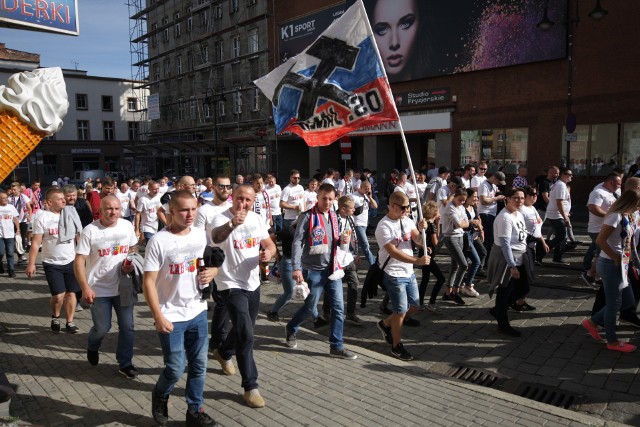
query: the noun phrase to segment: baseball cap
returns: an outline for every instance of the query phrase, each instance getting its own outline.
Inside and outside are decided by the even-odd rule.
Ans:
[[[494,177],[498,180],[500,185],[506,185],[506,181],[505,180],[506,178],[504,173],[499,171],[494,173]]]
[[[56,187],[58,186],[58,182],[56,181],[52,181],[51,185]]]

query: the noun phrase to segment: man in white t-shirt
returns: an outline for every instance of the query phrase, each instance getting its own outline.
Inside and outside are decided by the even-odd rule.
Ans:
[[[553,228],[554,238],[547,242],[551,252],[553,248],[553,262],[562,265],[569,265],[563,259],[567,238],[567,231],[570,223],[571,199],[570,193],[566,185],[571,182],[573,173],[569,168],[560,168],[560,172],[559,179],[552,185],[549,195],[549,202],[546,212],[546,218]]]
[[[342,193],[343,197],[344,195],[348,195],[354,192],[355,190],[353,184],[353,177],[354,173],[353,169],[347,169],[345,172],[343,179],[344,182],[341,184],[343,189]]]
[[[127,183],[123,182],[120,186],[120,190],[116,194],[120,202],[121,206],[121,217],[130,222],[133,223],[135,216],[135,208],[134,201],[135,195],[132,194]]]
[[[303,208],[302,212],[305,212],[312,208],[317,202],[317,189],[319,185],[318,181],[314,178],[311,178],[308,184],[308,188],[304,191],[303,198]]]
[[[42,260],[45,276],[52,296],[50,302],[52,313],[51,328],[54,333],[59,333],[61,329],[59,318],[63,305],[65,310],[66,318],[65,331],[69,333],[77,333],[80,329],[73,323],[77,302],[75,293],[80,291],[80,287],[74,274],[73,265],[75,257],[75,244],[74,239],[66,241],[59,241],[59,230],[60,214],[66,203],[63,191],[56,188],[48,190],[45,197],[50,210],[44,212],[33,222],[32,241],[26,275],[30,278],[36,274],[36,261],[39,250],[42,244]]]
[[[438,176],[432,179],[432,182],[430,182],[430,188],[428,198],[428,200],[436,200],[437,202],[438,194],[439,190],[447,185],[447,180],[449,177],[450,173],[449,169],[445,166],[441,166],[438,170]]]
[[[485,233],[484,246],[489,255],[494,243],[493,226],[497,213],[497,202],[505,199],[504,195],[498,193],[497,185],[506,185],[504,172],[495,172],[488,178],[481,182],[478,188],[478,212],[482,223],[482,227]]]
[[[158,210],[161,205],[161,197],[158,191],[160,185],[156,182],[150,181],[148,185],[148,189],[145,197],[138,198],[136,205],[135,230],[137,237],[142,233],[146,245],[151,238],[158,232]]]
[[[93,325],[88,335],[87,358],[90,364],[94,366],[99,363],[99,351],[102,341],[111,328],[112,310],[115,310],[118,323],[118,337],[116,355],[120,373],[130,379],[136,379],[138,372],[132,362],[134,343],[134,318],[133,314],[134,302],[131,288],[124,287],[122,291],[130,293],[121,296],[120,289],[121,276],[133,272],[133,264],[125,265],[124,261],[137,241],[133,225],[128,221],[120,217],[121,209],[120,201],[114,196],[109,195],[103,198],[100,205],[101,217],[83,229],[77,246],[74,267],[75,274],[82,290],[82,299],[91,306]]]
[[[256,194],[250,185],[242,185],[234,189],[232,196],[232,206],[214,218],[211,233],[214,246],[221,248],[226,256],[216,279],[217,287],[222,296],[233,326],[226,338],[213,354],[225,373],[229,375],[235,373],[231,359],[235,353],[242,379],[242,386],[245,390],[243,398],[248,406],[254,408],[264,407],[265,403],[259,392],[257,383],[258,373],[253,354],[253,332],[259,309],[260,299],[260,280],[258,264],[268,262],[276,252],[275,244],[269,237],[268,228],[263,219],[252,210]]]
[[[478,190],[481,183],[487,179],[485,175],[486,175],[488,168],[487,163],[483,161],[479,163],[477,168],[477,172],[472,178],[470,182],[470,188]]]
[[[369,213],[369,208],[377,209],[378,205],[371,195],[371,183],[368,181],[363,181],[357,191],[348,196],[353,199],[355,204],[355,212],[353,217],[357,239],[361,249],[369,264],[371,267],[375,262],[375,258],[371,251],[366,233],[366,229],[368,225]]]
[[[282,211],[280,207],[280,203],[282,191],[281,187],[276,183],[276,177],[272,172],[267,175],[267,180],[266,191],[269,197],[269,203],[271,211],[271,215],[273,222],[273,228],[275,233],[279,232],[283,227],[283,222]]]
[[[300,180],[300,171],[293,169],[290,173],[290,184],[283,189],[280,202],[280,207],[284,210],[283,226],[289,228],[303,209],[304,188],[299,184]]]
[[[387,215],[380,220],[375,231],[376,240],[380,249],[378,254],[380,267],[384,266],[383,275],[383,281],[392,306],[392,314],[377,323],[378,327],[387,343],[391,345],[391,354],[399,359],[408,361],[413,359],[412,355],[402,346],[401,337],[403,321],[407,313],[413,313],[417,311],[419,306],[419,298],[417,282],[413,269],[413,265],[420,266],[429,264],[431,258],[427,255],[418,258],[413,256],[412,240],[418,246],[422,245],[420,234],[415,224],[406,214],[410,208],[409,201],[406,195],[400,192],[393,192],[389,199]],[[419,227],[426,227],[426,220],[422,219]]]
[[[476,170],[475,166],[471,164],[467,164],[464,168],[464,172],[462,176],[460,177],[462,184],[462,186],[466,189],[471,188],[471,182],[476,172]]]
[[[197,201],[189,191],[181,190],[175,192],[170,202],[171,225],[158,232],[148,243],[145,254],[143,286],[145,298],[152,314],[162,349],[165,367],[160,375],[152,393],[152,415],[159,426],[168,423],[168,398],[188,364],[188,370],[185,393],[187,405],[186,421],[188,425],[212,426],[217,424],[204,411],[203,405],[208,353],[207,302],[202,297],[201,289],[214,279],[218,269],[213,267],[199,268],[196,261],[203,256],[206,245],[206,236],[203,230],[192,226],[197,210]]]
[[[157,192],[160,197],[160,206],[157,211],[157,216],[159,221],[165,225],[169,225],[171,221],[171,217],[169,213],[169,203],[174,192],[167,192],[163,193]],[[176,190],[185,190],[190,191],[196,199],[196,182],[192,176],[185,175],[181,177],[176,186]]]
[[[19,220],[18,222],[19,214],[13,205],[8,203],[8,194],[4,191],[0,191],[0,273],[4,275],[5,271],[2,263],[2,259],[6,254],[7,262],[8,277],[12,278],[16,277],[14,263],[15,237],[20,235]]]
[[[620,176],[615,173],[611,173],[605,179],[605,181],[597,185],[592,191],[589,196],[587,204],[589,216],[587,232],[591,240],[591,244],[587,250],[583,259],[583,272],[580,277],[590,286],[595,287],[595,263],[593,259],[599,255],[600,250],[596,244],[596,240],[602,226],[604,217],[616,199],[616,192],[620,189],[622,180]]]
[[[256,172],[252,177],[251,185],[255,193],[253,211],[261,217],[268,229],[272,227],[273,223],[271,216],[270,201],[269,196],[265,189],[262,175]]]

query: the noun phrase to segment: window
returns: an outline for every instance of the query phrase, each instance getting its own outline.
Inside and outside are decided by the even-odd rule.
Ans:
[[[241,114],[242,112],[242,101],[241,94],[240,90],[235,91],[233,96],[234,104],[234,113],[237,114]]]
[[[181,97],[178,101],[178,119],[179,121],[184,120],[184,112],[185,114],[184,107],[184,103]]]
[[[214,47],[215,47],[216,61],[216,62],[220,62],[224,61],[224,48],[223,41],[216,41]]]
[[[238,58],[240,55],[240,37],[241,36],[237,35],[233,37],[233,58]]]
[[[620,163],[619,152],[625,152],[625,147],[620,151],[619,130],[619,123],[610,124],[578,125],[569,141],[569,166],[575,175],[584,176],[605,176],[613,171]],[[566,165],[567,145],[567,135],[563,126],[562,163]],[[632,138],[630,147],[635,148]],[[625,165],[628,160],[624,158],[622,160]],[[624,128],[621,135],[625,134]],[[630,128],[633,129],[633,123]],[[636,160],[632,159],[632,163]]]
[[[187,55],[188,70],[191,71],[193,71],[195,65],[194,60],[193,52],[188,50]]]
[[[221,19],[222,17],[223,12],[222,10],[222,6],[223,5],[219,4],[215,6],[214,11],[214,19],[217,20]]]
[[[164,78],[167,78],[171,76],[171,68],[170,59],[168,58],[166,59],[165,59],[163,63],[164,65]]]
[[[182,60],[181,55],[177,55],[176,58],[176,73],[179,77],[180,74],[182,74]]]
[[[178,38],[181,36],[181,28],[180,15],[179,13],[175,13],[174,18],[175,25],[174,29],[175,37]]]
[[[102,111],[113,111],[113,100],[112,96],[102,96]]]
[[[130,141],[134,141],[138,140],[139,134],[139,123],[137,122],[128,122],[128,138]]]
[[[223,117],[226,115],[225,110],[225,100],[222,100],[222,99],[218,101],[218,115],[219,117]]]
[[[191,16],[190,15],[187,19],[187,33],[191,33],[193,28],[193,20]]]
[[[253,88],[252,101],[252,110],[255,111],[259,111],[260,107],[260,92],[258,88],[256,87],[257,88]]]
[[[196,119],[197,107],[196,103],[194,100],[190,100],[192,101],[189,101],[189,115],[191,120],[195,120]]]
[[[155,23],[151,25],[152,30],[151,41],[151,45],[153,46],[157,46],[158,42],[158,34],[157,36],[158,25],[159,24]]]
[[[249,31],[248,38],[248,52],[250,53],[254,53],[258,52],[259,48],[258,37],[258,30],[259,29],[255,28]]]
[[[201,54],[202,58],[202,62],[203,64],[207,64],[209,61],[209,50],[207,45],[203,45],[205,46],[202,46]]]
[[[239,0],[230,0],[230,14],[232,14],[237,11],[238,11],[239,7]]]
[[[86,141],[90,139],[89,130],[89,121],[87,120],[78,120],[77,123],[77,136],[78,140],[82,141]]]
[[[157,63],[156,62],[153,66],[153,77],[154,75],[153,81],[157,82],[158,81],[160,80],[160,65]]]
[[[169,21],[168,17],[164,17],[162,21],[162,25],[164,29],[163,32],[163,40],[164,42],[168,42],[169,40],[169,29],[168,27]]]
[[[76,94],[76,109],[79,110],[88,110],[88,102],[87,95],[85,94]]]
[[[256,57],[249,59],[249,77],[250,81],[253,81],[259,78],[260,78],[259,67],[259,61],[257,57]]]
[[[138,99],[134,97],[131,97],[127,98],[127,110],[131,112],[134,112],[138,110]]]
[[[528,128],[515,128],[511,129],[492,129],[461,131],[461,147],[460,164],[463,165],[470,163],[475,163],[481,160],[487,162],[489,168],[489,172],[495,172],[503,165],[505,174],[516,174],[520,165],[527,166]]]
[[[114,131],[115,133],[115,125],[113,121],[104,121],[103,124],[103,136],[105,141],[113,141],[115,138]]]
[[[209,119],[211,115],[210,114],[210,107],[205,101],[203,104],[203,112],[205,119]]]
[[[620,164],[624,165],[625,173],[629,170],[630,166],[635,163],[640,152],[640,123],[622,123],[622,148],[621,152],[622,156]]]
[[[209,13],[208,9],[205,9],[200,15],[200,21],[202,29],[207,29],[208,27],[209,17]]]

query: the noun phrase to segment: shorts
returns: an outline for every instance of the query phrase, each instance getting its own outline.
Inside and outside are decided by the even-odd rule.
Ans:
[[[390,299],[392,312],[401,314],[408,311],[409,306],[419,306],[419,297],[417,281],[414,273],[409,277],[394,277],[384,273],[383,283]]]
[[[73,267],[74,263],[70,262],[69,264],[63,265],[59,265],[43,263],[45,276],[52,296],[67,292],[71,292],[75,293],[81,290],[80,286],[75,276]]]

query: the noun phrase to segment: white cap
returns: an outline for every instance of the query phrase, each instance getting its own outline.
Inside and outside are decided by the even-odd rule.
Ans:
[[[56,186],[56,187],[58,186],[58,182],[57,181],[53,181],[51,184],[52,186]]]

